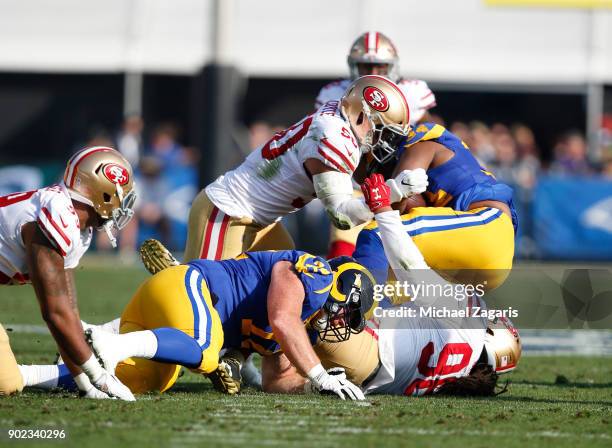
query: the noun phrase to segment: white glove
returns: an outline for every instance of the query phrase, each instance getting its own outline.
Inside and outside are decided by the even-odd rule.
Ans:
[[[95,388],[85,373],[81,373],[73,378],[78,387],[80,397],[84,398],[95,399],[112,399],[109,395]]]
[[[346,379],[344,369],[340,368],[330,369],[330,373],[326,372],[322,365],[319,364],[310,370],[307,375],[310,381],[305,384],[305,391],[308,392],[313,390],[323,393],[334,393],[344,400],[346,395],[352,400],[365,400],[365,397],[361,389]]]
[[[80,367],[87,376],[95,388],[113,398],[117,398],[126,401],[135,401],[135,398],[131,391],[115,376],[111,374],[100,366],[93,353],[87,362],[80,366]]]
[[[428,185],[428,177],[425,170],[421,168],[419,168],[412,170],[404,170],[393,179],[386,180],[386,184],[391,188],[391,203],[396,203],[407,197],[424,192]]]

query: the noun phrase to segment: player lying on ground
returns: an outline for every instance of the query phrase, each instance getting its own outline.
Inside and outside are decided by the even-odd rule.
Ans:
[[[345,340],[364,329],[366,315],[373,307],[373,285],[371,276],[364,268],[353,261],[344,259],[327,261],[300,251],[244,253],[236,259],[221,261],[199,260],[165,269],[143,283],[121,315],[120,335],[104,332],[97,329],[88,330],[95,351],[109,370],[115,370],[118,377],[135,393],[157,390],[164,391],[174,385],[182,365],[198,373],[208,374],[219,368],[219,353],[224,347],[257,352],[262,355],[264,391],[304,389],[305,379],[300,376],[298,383],[271,381],[267,373],[288,364],[293,365],[308,378],[308,389],[331,392],[343,398],[364,399],[361,391],[351,383],[324,370],[312,347],[316,339],[335,341]],[[40,374],[29,386],[53,386],[66,371],[62,367],[30,366]]]
[[[114,245],[113,231],[123,228],[132,217],[135,198],[131,166],[116,150],[104,147],[91,147],[76,153],[68,162],[62,183],[42,189],[0,197],[0,284],[25,284],[31,281],[39,302],[42,315],[80,390],[86,397],[99,398],[117,397],[126,400],[135,400],[131,392],[110,373],[100,366],[85,340],[78,311],[76,293],[72,271],[90,245],[93,228],[104,229]],[[23,371],[19,370],[9,344],[8,336],[0,324],[0,395],[21,391],[24,385]]]
[[[350,78],[343,79],[332,82],[323,87],[316,98],[315,109],[319,108],[328,101],[339,101],[349,85],[360,76],[371,75],[377,75],[385,77],[396,83],[401,90],[405,97],[410,111],[410,126],[416,126],[419,122],[429,121],[429,110],[437,105],[434,93],[430,89],[424,80],[406,79],[401,77],[399,71],[399,57],[395,46],[391,40],[381,32],[365,32],[356,39],[351,46],[347,58],[350,74]],[[357,226],[347,230],[342,230],[332,225],[330,229],[330,237],[328,258],[344,255],[351,255],[355,248],[357,237],[362,226]],[[361,192],[358,185],[355,192],[360,196]]]
[[[368,169],[386,172],[394,170],[394,178],[385,181],[391,188],[391,202],[402,208],[401,200],[423,192],[426,205],[413,208],[401,216],[404,231],[411,237],[429,266],[444,275],[455,272],[451,280],[460,283],[484,284],[488,291],[503,283],[512,267],[517,216],[512,201],[512,189],[507,185],[497,182],[492,175],[481,167],[464,142],[441,126],[433,123],[425,123],[410,131],[407,143],[399,152],[399,161],[382,164],[375,163]],[[379,282],[384,282],[389,264],[382,248],[379,229],[382,217],[377,217],[376,222],[369,225],[360,233],[353,256],[373,273]]]
[[[433,393],[448,393],[464,395],[494,395],[497,375],[514,369],[521,355],[521,345],[518,332],[507,318],[489,320],[481,313],[487,306],[478,297],[434,296],[421,295],[405,305],[389,309],[381,318],[372,320],[370,328],[348,341],[332,345],[323,341],[314,348],[326,368],[342,367],[351,381],[362,386],[365,392],[412,395],[423,395]],[[413,283],[423,281],[444,285],[448,283],[430,269],[417,247],[402,227],[398,212],[390,208],[390,190],[381,175],[375,174],[366,180],[362,188],[367,203],[377,219],[385,251],[399,281]],[[299,380],[297,372],[290,367],[278,372],[276,380],[281,384]],[[420,308],[443,309],[448,313],[444,318],[431,317],[420,312]]]

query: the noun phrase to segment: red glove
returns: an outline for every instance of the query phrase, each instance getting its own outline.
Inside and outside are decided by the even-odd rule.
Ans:
[[[365,201],[372,212],[375,213],[382,207],[390,207],[391,188],[385,183],[384,177],[380,174],[373,174],[360,186],[364,195]]]

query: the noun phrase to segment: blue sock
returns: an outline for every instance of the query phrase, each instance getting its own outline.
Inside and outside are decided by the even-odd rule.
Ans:
[[[60,364],[62,365],[58,365],[59,373],[58,378],[58,382],[57,387],[70,391],[77,391],[78,388],[69,370],[65,364]]]
[[[153,360],[166,363],[177,364],[190,368],[198,367],[202,361],[202,349],[194,338],[179,330],[172,328],[160,328],[152,330],[156,337],[158,342],[158,348]]]

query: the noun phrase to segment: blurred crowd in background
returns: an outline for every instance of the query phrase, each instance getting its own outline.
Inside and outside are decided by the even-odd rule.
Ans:
[[[124,260],[135,259],[137,246],[147,238],[158,238],[174,251],[182,251],[186,238],[189,207],[199,188],[198,165],[202,155],[198,149],[182,145],[180,129],[173,123],[148,124],[139,116],[127,116],[119,130],[93,129],[89,136],[74,146],[74,151],[85,146],[109,146],[117,148],[134,167],[138,195],[137,216],[121,234],[120,251]],[[532,204],[538,179],[544,174],[559,176],[602,176],[612,180],[612,136],[602,136],[602,162],[598,163],[589,160],[585,136],[579,131],[570,129],[558,137],[554,148],[539,148],[532,130],[522,123],[495,123],[488,125],[481,121],[445,123],[443,117],[433,114],[431,120],[447,127],[467,144],[484,167],[495,175],[497,179],[515,188],[515,204],[520,220],[519,233],[517,237],[517,256],[525,258],[538,258],[538,249],[533,240]],[[302,211],[285,219],[285,224],[294,236],[298,247],[319,253],[326,253],[328,221],[321,206],[314,201]],[[1,168],[0,194],[43,186],[44,178],[35,167],[18,166]],[[248,148],[244,148],[246,152],[255,149],[291,123],[270,123],[257,120],[248,127]],[[106,238],[100,238],[95,242],[98,250],[110,250]],[[553,154],[550,160],[543,159],[542,154]],[[313,227],[322,230],[313,233]]]

